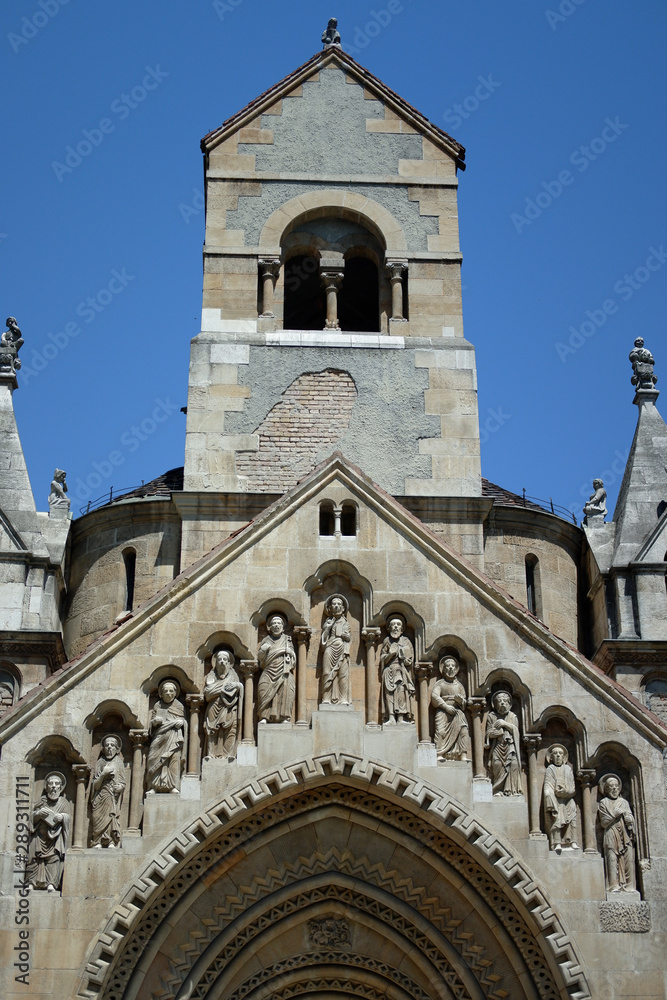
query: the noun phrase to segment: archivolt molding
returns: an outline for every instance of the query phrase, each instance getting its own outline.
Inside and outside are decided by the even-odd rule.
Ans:
[[[278,820],[314,807],[314,799],[324,806],[335,799],[334,783],[344,799],[355,799],[368,813],[418,839],[460,872],[465,882],[481,894],[527,964],[534,987],[541,998],[585,1000],[591,995],[574,947],[544,893],[521,861],[466,808],[436,787],[400,769],[352,753],[334,752],[308,758],[263,775],[229,794],[187,826],[147,866],[115,908],[102,933],[96,937],[80,979],[80,1000],[120,1000],[130,996],[127,987],[140,960],[145,970],[153,937],[188,891],[211,868]]]

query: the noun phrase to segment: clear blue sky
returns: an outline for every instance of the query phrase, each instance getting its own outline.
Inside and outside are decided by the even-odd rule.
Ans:
[[[604,476],[614,501],[636,420],[628,352],[639,334],[656,356],[659,387],[667,386],[667,343],[663,332],[667,283],[666,152],[665,130],[667,5],[660,1],[580,0],[494,2],[433,0],[267,2],[258,0],[15,0],[2,6],[4,154],[0,235],[3,316],[16,315],[26,341],[15,407],[38,507],[44,509],[54,466],[66,469],[71,491],[97,471],[109,472],[108,454],[119,451],[122,461],[92,494],[110,487],[131,487],[183,463],[189,341],[199,330],[203,230],[201,137],[317,51],[328,16],[337,15],[344,45],[358,61],[467,147],[468,168],[460,177],[460,223],[464,265],[465,334],[477,349],[483,473],[492,482],[579,509],[593,477]],[[91,151],[78,163],[65,150],[89,141]]]

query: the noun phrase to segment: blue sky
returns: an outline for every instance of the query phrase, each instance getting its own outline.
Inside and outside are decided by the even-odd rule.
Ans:
[[[101,481],[89,494],[138,485],[183,462],[189,340],[198,332],[201,306],[202,136],[315,53],[328,18],[337,15],[344,46],[363,65],[467,147],[468,169],[460,175],[459,208],[464,267],[464,323],[477,352],[483,476],[508,488],[579,510],[593,478],[602,475],[614,501],[636,421],[628,353],[639,334],[656,356],[656,373],[667,373],[664,319],[667,280],[665,3],[649,0],[633,5],[616,0],[518,0],[511,4],[415,0],[270,3],[260,0],[16,0],[2,9],[4,151],[0,243],[3,316],[16,315],[25,339],[15,408],[38,507],[44,509],[54,466],[66,468],[77,514],[87,482]],[[82,141],[90,145],[90,155],[65,157]]]

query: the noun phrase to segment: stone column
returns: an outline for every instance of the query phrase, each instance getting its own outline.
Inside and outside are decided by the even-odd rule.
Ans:
[[[391,282],[392,296],[392,311],[391,320],[404,320],[403,281],[403,276],[407,270],[407,261],[392,261],[387,263],[387,272]]]
[[[428,662],[417,663],[415,671],[418,680],[419,724],[419,739],[420,743],[432,743],[429,721],[429,689],[428,682],[431,674],[432,664]]]
[[[595,823],[593,815],[592,788],[596,781],[596,772],[592,769],[579,769],[576,775],[581,782],[583,792],[582,803],[582,809],[583,843],[584,853],[591,854],[598,854],[595,832]]]
[[[342,535],[341,519],[342,515],[342,510],[341,506],[337,505],[333,507],[334,521],[334,536],[340,538]]]
[[[72,845],[72,849],[77,850],[81,850],[85,848],[86,817],[86,782],[90,773],[90,767],[86,764],[73,764],[72,769],[76,779],[75,807]]]
[[[133,747],[130,788],[130,801],[127,834],[139,835],[139,828],[141,820],[144,786],[144,748],[148,739],[148,733],[141,729],[131,729],[129,734]]]
[[[185,698],[190,710],[189,723],[188,760],[187,775],[199,777],[201,765],[201,741],[200,736],[199,713],[204,701],[203,696],[199,694],[188,694]]]
[[[297,626],[292,629],[297,646],[296,685],[297,689],[296,706],[296,725],[307,726],[306,696],[307,666],[307,648],[312,632],[311,628],[304,626]]]
[[[259,258],[259,266],[262,283],[262,311],[261,315],[266,318],[276,318],[273,310],[274,302],[274,295],[275,283],[279,274],[280,266],[280,260],[277,258]]]
[[[472,714],[473,728],[472,736],[473,748],[473,779],[486,779],[487,775],[484,766],[484,735],[482,725],[483,716],[487,708],[486,698],[482,697],[473,697],[468,700],[468,708]]]
[[[326,291],[326,316],[325,329],[329,329],[339,331],[337,296],[344,276],[342,271],[321,270],[321,279]]]
[[[244,678],[243,734],[242,735],[242,742],[247,745],[255,745],[253,722],[254,696],[254,675],[258,668],[257,662],[253,660],[242,660],[238,666]]]
[[[376,650],[381,638],[381,628],[367,627],[362,629],[361,635],[366,645],[366,721],[369,726],[379,726],[378,716],[379,684],[377,671]]]
[[[536,838],[543,836],[540,826],[540,793],[537,760],[537,753],[542,741],[541,733],[535,734],[524,734],[523,741],[528,753],[528,796],[529,818],[529,837]]]

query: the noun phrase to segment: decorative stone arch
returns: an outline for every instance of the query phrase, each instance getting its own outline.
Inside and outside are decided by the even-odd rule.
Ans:
[[[423,655],[424,660],[432,662],[433,666],[432,671],[433,675],[437,678],[439,660],[445,655],[454,653],[457,657],[461,665],[461,670],[459,676],[460,680],[466,679],[466,686],[469,698],[475,691],[479,682],[478,659],[474,651],[469,647],[465,641],[455,634],[442,634],[436,638],[425,651]]]
[[[380,610],[373,618],[371,625],[381,627],[383,631],[383,638],[386,633],[386,622],[395,614],[402,616],[408,628],[414,635],[416,663],[424,658],[424,645],[425,623],[423,617],[408,603],[402,600],[390,600],[385,603]]]
[[[497,689],[504,686],[511,688],[513,695],[513,699],[517,699],[520,703],[520,716],[524,733],[532,731],[533,725],[532,696],[530,689],[515,671],[509,668],[503,667],[491,670],[475,693],[486,697],[490,704],[490,699]]]
[[[334,559],[323,562],[313,574],[305,580],[303,587],[305,603],[304,609],[307,616],[309,610],[311,595],[317,589],[322,587],[327,579],[331,577],[345,577],[349,582],[351,588],[361,594],[363,610],[363,620],[362,625],[366,626],[372,618],[372,606],[373,596],[372,583],[360,574],[354,565],[346,560]]]
[[[569,761],[581,768],[588,759],[588,751],[585,727],[569,708],[559,705],[551,705],[543,711],[539,717],[533,724],[532,731],[541,734],[545,739],[545,730],[550,722],[558,721],[563,724],[576,749],[576,762]]]
[[[328,215],[346,218],[365,226],[374,234],[384,248],[387,257],[404,256],[407,252],[407,241],[402,227],[390,212],[374,200],[353,192],[327,189],[300,195],[286,202],[269,216],[263,228],[260,238],[260,256],[280,256],[281,242],[298,223],[320,216]]]
[[[438,788],[388,764],[343,752],[322,754],[264,774],[229,793],[183,829],[148,864],[119,901],[107,923],[93,941],[80,978],[79,1000],[170,1000],[261,1000],[319,993],[333,997],[346,993],[375,1000],[382,996],[398,1000],[489,1000],[510,995],[515,1000],[583,1000],[591,996],[574,946],[545,893],[509,847],[483,827],[465,807]]]

